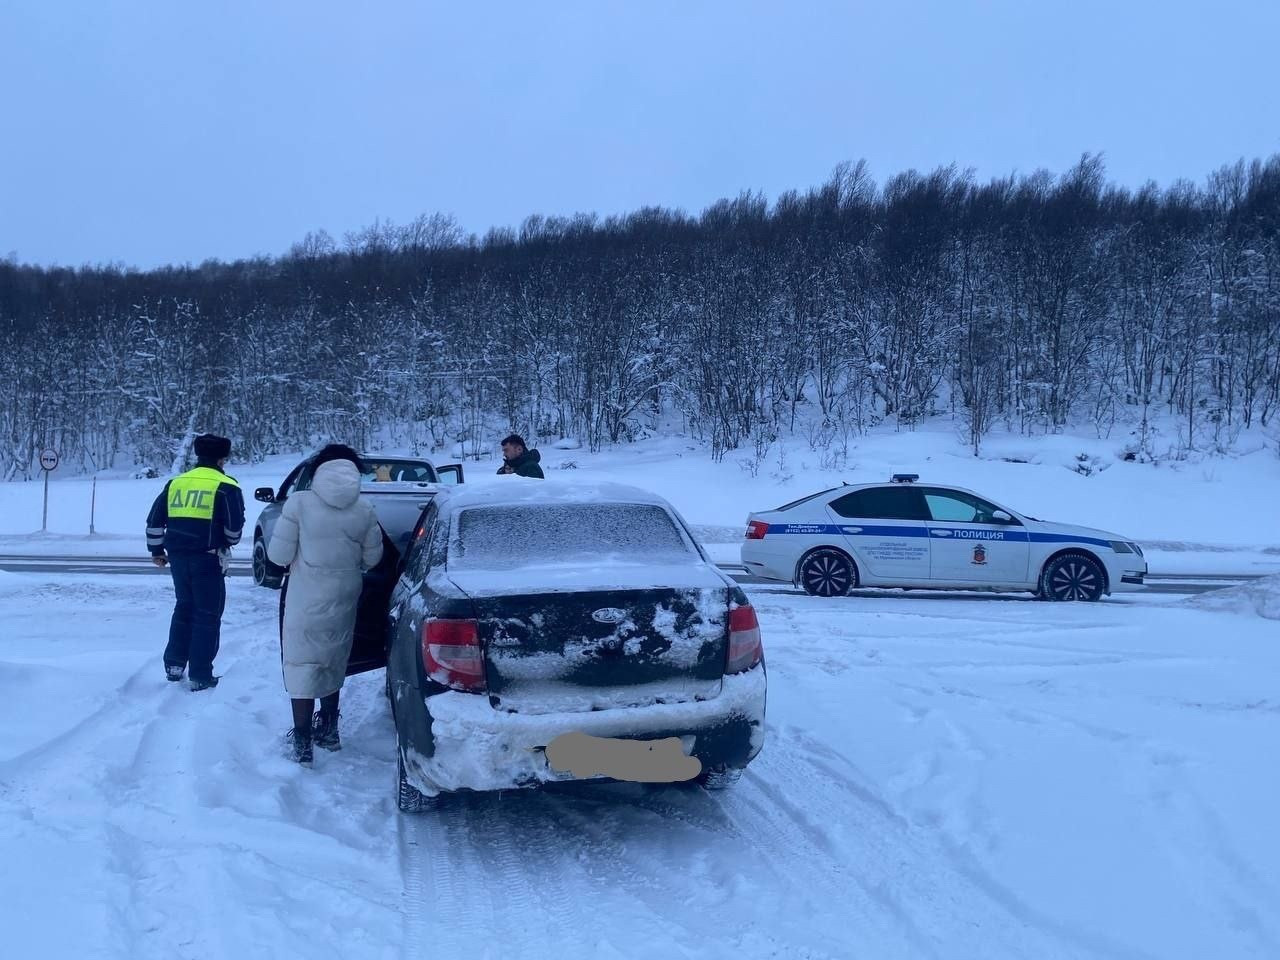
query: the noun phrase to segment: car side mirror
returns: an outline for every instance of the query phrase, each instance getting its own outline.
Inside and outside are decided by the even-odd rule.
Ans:
[[[464,482],[463,468],[462,464],[451,464],[437,467],[436,471],[439,482],[446,485],[456,485]]]
[[[260,487],[255,490],[254,496],[256,500],[265,503],[271,503],[275,502],[275,493],[272,487]]]
[[[1003,510],[995,510],[992,514],[993,521],[999,523],[1014,523],[1014,518],[1009,513]]]

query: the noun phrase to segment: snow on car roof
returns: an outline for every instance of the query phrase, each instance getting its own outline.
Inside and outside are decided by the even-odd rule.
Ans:
[[[542,480],[512,476],[504,476],[486,484],[450,490],[447,497],[447,504],[454,509],[477,506],[493,506],[513,504],[573,504],[599,502],[654,505],[671,509],[669,502],[657,494],[640,488],[611,482],[579,482],[556,480]]]

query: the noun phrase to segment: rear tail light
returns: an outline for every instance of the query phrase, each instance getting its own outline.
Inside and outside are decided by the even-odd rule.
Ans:
[[[423,665],[427,675],[438,683],[463,692],[479,693],[486,689],[483,655],[479,641],[477,621],[471,620],[454,620],[430,619],[423,624],[421,643]]]
[[[726,674],[735,674],[750,670],[762,660],[762,644],[760,628],[753,607],[748,604],[731,608],[729,614],[729,647],[726,668]]]
[[[756,520],[751,520],[748,524],[745,536],[746,540],[761,540],[765,538],[769,528],[769,523]]]

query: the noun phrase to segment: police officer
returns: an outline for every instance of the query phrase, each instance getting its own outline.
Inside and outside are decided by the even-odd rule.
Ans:
[[[211,668],[219,647],[220,622],[225,602],[225,576],[231,548],[240,541],[245,517],[244,501],[238,483],[223,472],[232,447],[228,438],[205,434],[194,439],[197,467],[170,480],[156,499],[147,518],[147,543],[155,566],[170,566],[176,597],[164,662],[168,681],[181,681],[187,668],[192,692],[206,690],[218,685]]]

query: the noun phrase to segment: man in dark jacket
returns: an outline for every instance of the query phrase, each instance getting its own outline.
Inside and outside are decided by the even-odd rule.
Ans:
[[[164,658],[167,680],[178,682],[188,669],[191,691],[210,689],[218,684],[211,670],[219,647],[220,624],[226,593],[224,578],[231,548],[241,540],[245,517],[244,501],[238,483],[223,472],[231,447],[230,439],[203,434],[194,440],[197,467],[170,480],[156,499],[147,518],[147,544],[155,565],[170,568],[177,597]]]
[[[503,466],[496,473],[501,474],[514,474],[530,478],[545,479],[543,472],[539,464],[541,458],[538,449],[529,450],[521,435],[513,434],[501,441],[504,460]]]

